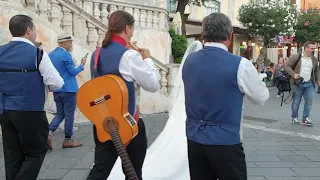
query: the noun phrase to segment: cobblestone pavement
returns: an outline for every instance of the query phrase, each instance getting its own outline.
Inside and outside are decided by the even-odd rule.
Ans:
[[[290,124],[290,105],[284,105],[280,108],[280,98],[276,98],[276,94],[275,89],[270,88],[271,96],[267,103],[261,107],[254,106],[245,101],[244,140],[244,147],[246,154],[249,180],[320,180],[320,124],[317,113],[320,108],[320,95],[316,94],[311,118],[314,120],[315,127],[308,127]],[[48,152],[39,175],[39,180],[80,180],[85,179],[93,163],[94,149],[94,145],[92,131],[92,125],[88,123],[75,126],[75,139],[84,142],[84,146],[79,148],[69,149],[62,149],[61,145],[64,136],[61,130],[57,131],[53,139],[54,148],[52,152]],[[162,130],[165,125],[167,118],[167,114],[155,114],[144,117],[146,125],[149,144],[150,145]],[[5,175],[3,161],[2,147],[0,147],[1,154],[0,159],[0,180],[5,180]]]

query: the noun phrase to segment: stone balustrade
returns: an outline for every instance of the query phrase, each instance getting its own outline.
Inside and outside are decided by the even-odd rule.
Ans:
[[[142,29],[148,29],[160,31],[168,31],[168,12],[164,9],[155,7],[136,4],[120,1],[116,1],[110,0],[106,1],[100,0],[73,0],[75,1],[67,0],[25,0],[24,2],[26,7],[36,13],[40,16],[47,19],[54,25],[61,28],[66,32],[71,34],[79,40],[85,43],[93,49],[100,46],[107,30],[108,18],[115,10],[123,10],[132,14],[135,19],[135,26],[137,30]],[[155,64],[159,70],[161,76],[160,83],[162,92],[168,93],[168,80],[169,68],[164,64],[158,60],[154,59]],[[12,2],[16,0],[8,0]]]
[[[149,6],[134,4],[122,1],[114,1],[110,0],[106,1],[102,0],[83,0],[81,3],[81,0],[75,0],[75,2],[78,6],[83,8],[85,11],[93,16],[97,19],[101,20],[104,24],[108,24],[108,16],[117,10],[123,10],[133,15],[136,21],[135,26],[139,28],[149,28],[167,30],[168,22],[168,14],[165,9]]]

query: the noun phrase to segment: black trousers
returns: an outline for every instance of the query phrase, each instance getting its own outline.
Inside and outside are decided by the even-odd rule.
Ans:
[[[224,146],[214,145],[204,145],[188,140],[188,152],[189,166],[190,176],[191,180],[243,180],[247,180],[247,173],[245,157],[244,150],[242,144]]]
[[[94,165],[89,175],[88,174],[87,180],[106,180],[110,174],[111,171],[115,163],[118,155],[112,142],[113,141],[109,141],[102,143],[97,139],[96,130],[95,125],[93,128],[94,140],[96,145],[95,150]],[[139,118],[138,125],[139,132],[137,135],[130,143],[126,148],[128,154],[135,170],[139,180],[142,180],[142,168],[146,153],[147,147],[147,140],[145,126],[143,120]]]
[[[36,180],[38,176],[41,167],[47,151],[47,140],[49,128],[48,125],[48,121],[45,112],[33,112],[11,111],[5,111],[0,117],[0,122],[2,130],[3,145],[5,165],[6,176],[6,180]]]

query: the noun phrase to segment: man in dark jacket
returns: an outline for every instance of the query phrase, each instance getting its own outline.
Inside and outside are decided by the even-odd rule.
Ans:
[[[316,47],[315,43],[311,42],[307,42],[304,46],[304,52],[300,55],[296,54],[291,57],[285,68],[285,69],[289,74],[291,76],[291,80],[293,95],[292,109],[292,113],[291,117],[294,124],[299,124],[298,117],[298,112],[302,96],[303,96],[305,101],[302,119],[302,124],[310,126],[313,124],[310,118],[310,113],[315,92],[315,86],[320,84],[319,72],[319,68],[317,59],[313,55],[314,51]]]

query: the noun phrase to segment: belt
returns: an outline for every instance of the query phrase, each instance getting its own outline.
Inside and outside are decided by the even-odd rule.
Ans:
[[[0,69],[0,72],[5,72],[3,73],[10,72],[19,72],[23,73],[34,72],[39,71],[37,69],[31,70],[26,70],[12,69]]]
[[[202,125],[216,125],[218,124],[213,121],[208,120],[204,120],[194,119],[189,118],[186,120],[198,123]]]

